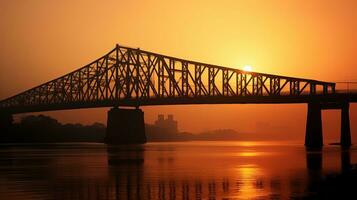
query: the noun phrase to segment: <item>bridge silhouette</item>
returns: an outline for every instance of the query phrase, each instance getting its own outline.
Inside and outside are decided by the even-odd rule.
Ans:
[[[351,143],[349,113],[349,103],[357,100],[357,93],[343,92],[336,91],[336,83],[308,79],[245,71],[237,69],[176,58],[133,48],[117,45],[114,49],[98,59],[79,69],[16,95],[0,101],[0,129],[5,130],[12,125],[12,114],[57,110],[102,107],[114,107],[108,112],[107,133],[107,143],[146,143],[143,113],[139,108],[140,106],[151,105],[204,104],[271,104],[294,103],[308,103],[308,110],[305,145],[309,147],[319,147],[323,145],[322,134],[321,109],[341,109],[341,145],[350,147]],[[134,107],[137,109],[125,109],[121,107]]]

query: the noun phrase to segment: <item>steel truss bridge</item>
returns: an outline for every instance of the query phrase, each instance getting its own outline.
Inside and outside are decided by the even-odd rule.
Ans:
[[[108,53],[87,65],[70,73],[11,97],[0,101],[0,127],[9,127],[12,121],[12,114],[43,111],[103,107],[112,107],[116,108],[108,112],[107,139],[119,141],[118,143],[146,143],[143,114],[139,109],[131,110],[116,109],[123,106],[136,107],[150,105],[203,104],[274,103],[308,103],[308,108],[305,146],[316,147],[322,146],[322,134],[321,109],[341,109],[341,144],[346,147],[351,145],[349,113],[349,102],[357,102],[357,93],[336,91],[336,84],[332,82],[326,82],[315,80],[244,71],[237,69],[191,61],[132,48],[116,45],[116,47]]]
[[[165,105],[172,104],[208,104],[231,103],[302,103],[307,102],[316,97],[335,96],[335,83],[321,81],[245,71],[237,69],[191,61],[163,55],[137,49],[117,45],[114,49],[100,58],[81,68],[58,78],[1,101],[0,110],[15,113],[83,108],[121,106]]]

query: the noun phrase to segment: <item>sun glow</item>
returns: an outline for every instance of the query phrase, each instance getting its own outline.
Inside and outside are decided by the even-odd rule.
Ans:
[[[243,68],[244,72],[245,71],[251,72],[253,70],[252,66],[248,65],[245,65]]]

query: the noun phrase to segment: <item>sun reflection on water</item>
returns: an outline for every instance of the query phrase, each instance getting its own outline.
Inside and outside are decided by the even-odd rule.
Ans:
[[[263,190],[258,187],[256,187],[256,183],[260,176],[262,176],[262,170],[256,165],[252,164],[249,164],[245,165],[241,165],[237,167],[238,177],[240,177],[240,180],[241,184],[239,190],[239,192],[232,198],[243,199],[254,199],[260,196],[266,195],[267,194]]]
[[[238,153],[238,156],[245,157],[252,157],[262,155],[262,153],[260,152],[242,152]]]

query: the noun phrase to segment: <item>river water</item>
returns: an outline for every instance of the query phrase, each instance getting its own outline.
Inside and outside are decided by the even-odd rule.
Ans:
[[[333,146],[325,145],[322,151],[306,151],[302,143],[282,142],[176,142],[152,143],[136,146],[108,146],[103,144],[89,143],[48,144],[36,145],[0,145],[0,199],[151,199],[299,199],[316,193],[314,185],[328,175],[339,173],[351,164],[357,163],[357,148],[353,147],[349,150],[341,150],[339,146]]]

